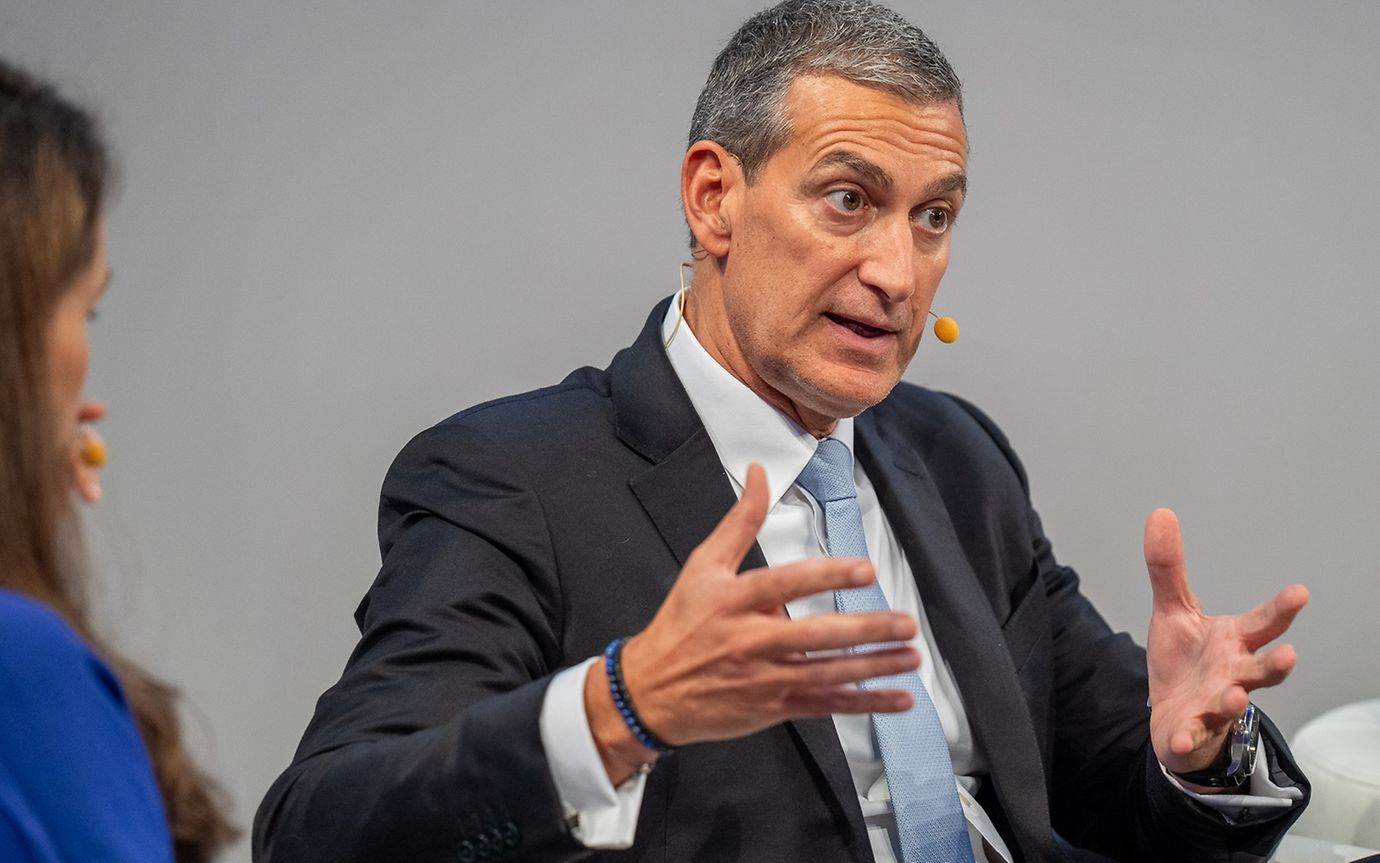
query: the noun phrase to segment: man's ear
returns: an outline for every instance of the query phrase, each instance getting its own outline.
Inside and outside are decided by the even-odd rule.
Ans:
[[[683,160],[681,180],[682,200],[687,222],[700,247],[713,257],[724,257],[729,251],[733,220],[732,215],[740,190],[745,184],[741,168],[736,158],[718,144],[711,141],[701,140],[690,146]]]

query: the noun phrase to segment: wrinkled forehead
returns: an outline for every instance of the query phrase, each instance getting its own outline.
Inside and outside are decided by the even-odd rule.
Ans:
[[[853,166],[864,173],[878,174],[878,164],[884,164],[889,175],[876,177],[879,183],[888,186],[898,171],[902,175],[914,172],[964,174],[968,150],[966,127],[957,102],[916,100],[884,88],[867,86],[836,76],[804,76],[793,82],[784,104],[789,132],[780,154],[803,168],[824,165]]]

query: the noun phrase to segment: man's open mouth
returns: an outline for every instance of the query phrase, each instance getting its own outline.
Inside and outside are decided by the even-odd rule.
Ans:
[[[865,338],[876,338],[893,333],[891,330],[876,327],[845,317],[831,313],[825,313],[828,318],[835,323],[848,329]]]

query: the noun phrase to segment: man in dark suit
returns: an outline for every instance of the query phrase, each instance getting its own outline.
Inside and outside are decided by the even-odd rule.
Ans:
[[[890,11],[854,0],[787,2],[748,21],[718,57],[696,111],[682,173],[682,197],[694,242],[693,287],[655,309],[641,335],[604,370],[579,369],[558,386],[472,408],[419,435],[400,454],[385,481],[379,521],[383,568],[356,615],[363,636],[340,682],[323,696],[293,764],[270,791],[255,821],[255,855],[262,860],[660,860],[679,861],[1058,860],[1093,853],[1132,861],[1263,861],[1305,803],[1307,788],[1268,719],[1255,765],[1247,691],[1281,681],[1295,662],[1290,647],[1261,648],[1284,632],[1307,598],[1296,585],[1242,616],[1204,617],[1187,586],[1176,521],[1162,510],[1147,522],[1146,557],[1156,595],[1148,654],[1106,626],[1045,539],[1016,456],[992,422],[966,402],[898,382],[917,345],[947,260],[951,228],[965,200],[967,146],[957,79],[934,44]],[[936,759],[945,791],[913,806],[913,785],[934,779]],[[846,490],[822,492],[813,478],[827,461]],[[911,726],[939,736],[936,750],[895,734]],[[879,597],[860,612],[846,598]]]

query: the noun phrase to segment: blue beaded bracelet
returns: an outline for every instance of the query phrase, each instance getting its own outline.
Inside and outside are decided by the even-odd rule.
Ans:
[[[671,752],[673,748],[661,740],[644,727],[635,710],[622,676],[621,653],[627,638],[617,638],[607,646],[604,652],[604,663],[611,695],[615,705],[633,736],[646,748],[664,754]]]

